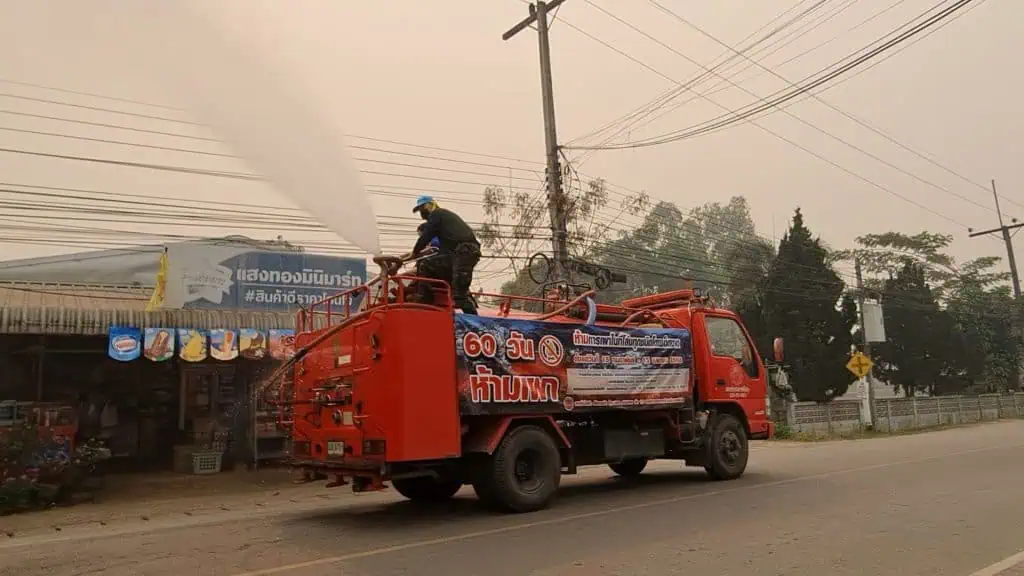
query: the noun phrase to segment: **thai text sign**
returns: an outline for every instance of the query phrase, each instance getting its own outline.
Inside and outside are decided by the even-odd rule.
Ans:
[[[692,349],[689,331],[682,329],[632,329],[460,315],[456,315],[456,350],[461,412],[467,414],[519,413],[525,412],[554,413],[615,408],[636,409],[683,404],[690,392],[690,370],[692,363]]]
[[[359,258],[347,258],[292,252],[279,252],[252,250],[244,246],[224,244],[185,243],[168,247],[168,265],[165,308],[228,308],[286,310],[304,306],[363,284],[366,277],[366,260]]]

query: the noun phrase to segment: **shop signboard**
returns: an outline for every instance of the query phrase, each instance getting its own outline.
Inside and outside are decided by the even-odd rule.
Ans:
[[[249,309],[275,311],[293,310],[363,284],[366,280],[367,268],[366,259],[338,257],[286,251],[267,251],[231,243],[182,243],[168,246],[167,255],[168,262],[165,298],[163,304],[164,308]],[[353,300],[353,306],[358,305],[358,300]]]

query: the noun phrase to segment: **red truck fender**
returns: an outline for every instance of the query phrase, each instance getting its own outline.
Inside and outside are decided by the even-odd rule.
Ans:
[[[563,449],[569,450],[572,444],[551,415],[513,415],[496,418],[483,419],[474,423],[462,441],[463,452],[493,454],[501,442],[509,428],[515,423],[517,425],[524,422],[532,422],[543,427],[557,439]]]

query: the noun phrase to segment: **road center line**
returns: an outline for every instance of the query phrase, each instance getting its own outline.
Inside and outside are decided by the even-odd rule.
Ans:
[[[935,456],[897,461],[833,471],[796,478],[727,488],[696,494],[691,494],[602,510],[522,523],[496,528],[471,532],[450,536],[416,541],[291,564],[240,573],[234,576],[263,576],[377,556],[419,548],[448,544],[472,539],[554,525],[665,505],[695,499],[756,489],[761,489],[817,480],[849,474],[865,472],[899,466],[940,460],[948,458],[1007,449],[1023,448],[1024,444],[1008,445],[967,450]],[[994,576],[1014,564],[1009,564],[995,572],[978,572],[970,576]],[[1024,551],[1020,555],[1024,560]]]

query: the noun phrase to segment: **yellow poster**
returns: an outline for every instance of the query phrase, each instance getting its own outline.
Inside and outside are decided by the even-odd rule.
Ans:
[[[207,333],[202,330],[182,329],[178,329],[178,333],[180,345],[180,350],[179,355],[182,360],[189,362],[199,362],[206,359],[208,351]]]

